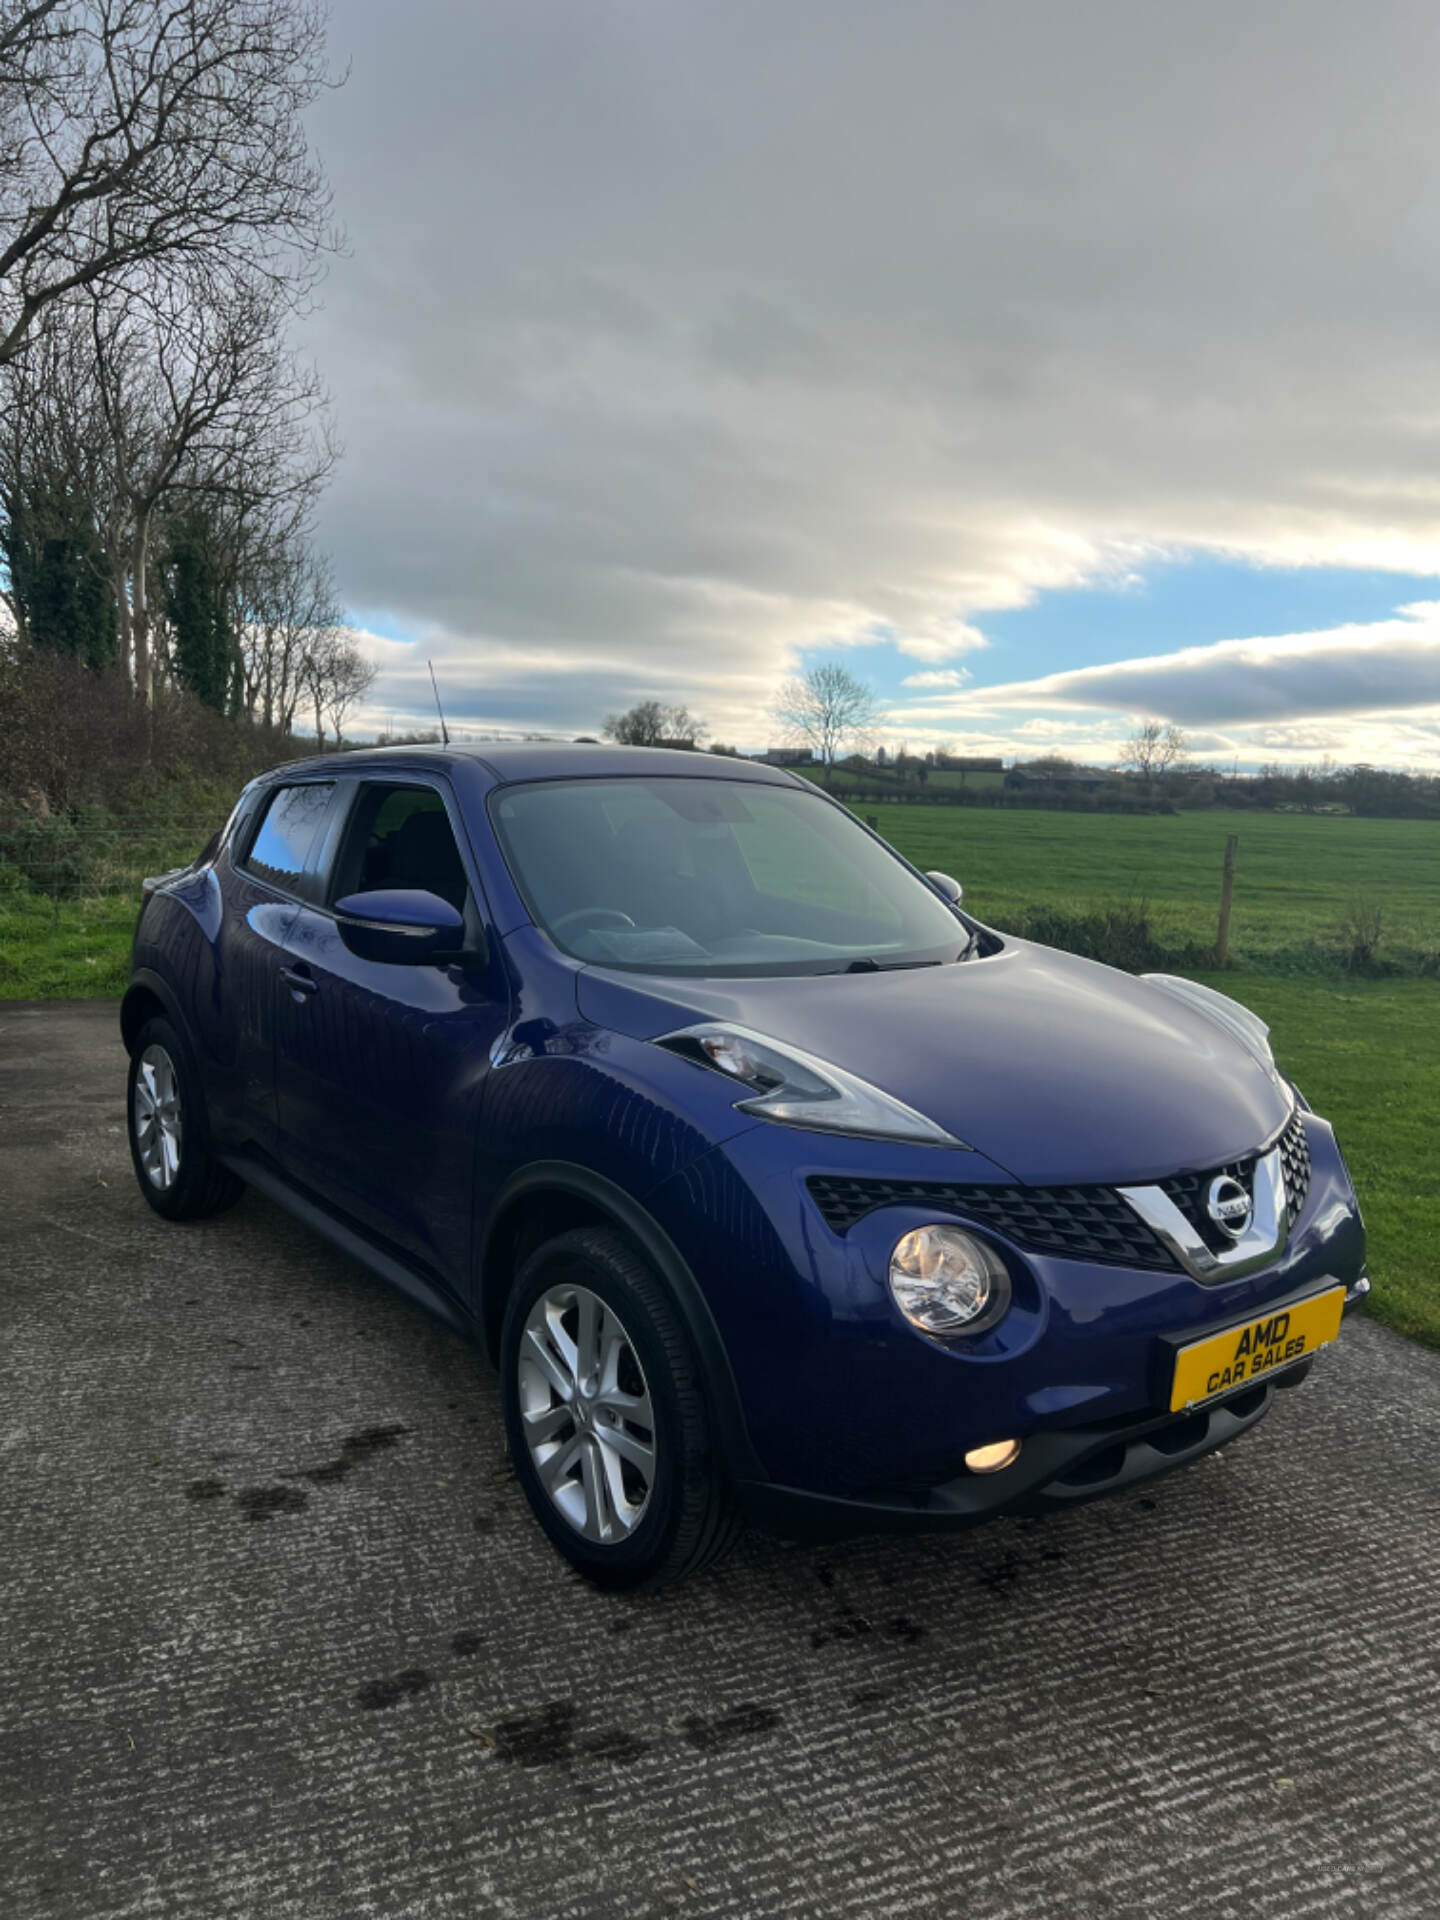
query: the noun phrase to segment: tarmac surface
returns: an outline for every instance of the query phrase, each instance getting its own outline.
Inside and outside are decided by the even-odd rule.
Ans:
[[[492,1376],[464,1345],[256,1195],[199,1227],[164,1224],[137,1194],[122,1133],[124,1064],[113,1003],[0,1004],[0,1910],[7,1920],[362,1920],[660,1920],[660,1916],[964,1916],[964,1920],[1211,1920],[1440,1917],[1440,1358],[1358,1319],[1304,1385],[1231,1449],[1128,1496],[1040,1522],[1006,1522],[960,1537],[800,1550],[755,1537],[714,1573],[653,1599],[614,1599],[585,1588],[550,1552],[508,1472]]]

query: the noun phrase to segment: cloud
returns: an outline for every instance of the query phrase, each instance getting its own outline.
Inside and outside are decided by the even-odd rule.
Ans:
[[[1018,708],[1070,708],[1103,709],[1190,725],[1239,725],[1264,721],[1288,721],[1319,714],[1354,715],[1440,705],[1440,601],[1403,606],[1390,620],[1293,635],[1231,640],[979,689],[947,702],[948,713],[990,713]]]
[[[959,688],[974,678],[968,669],[951,669],[919,672],[906,676],[902,682],[902,686],[922,688]]]
[[[603,712],[647,694],[686,702],[727,737],[763,742],[772,688],[803,654],[888,640],[902,657],[936,668],[979,649],[983,615],[1053,587],[1123,579],[1155,554],[1209,549],[1265,562],[1352,564],[1440,574],[1440,429],[1427,214],[1440,186],[1428,10],[1384,0],[1362,35],[1345,9],[1246,6],[1077,8],[1065,0],[983,10],[931,0],[631,4],[338,0],[331,43],[354,72],[316,118],[351,243],[305,336],[335,391],[346,451],[323,525],[348,601],[414,629],[479,721],[589,731]],[[1306,663],[1226,657],[1213,671],[1126,661],[1069,694],[1226,726],[1233,715],[1275,724],[1292,711],[1348,712],[1359,678],[1339,656]],[[1381,697],[1408,700],[1426,661],[1383,648],[1365,656]],[[388,667],[376,700],[409,698],[416,673]]]
[[[901,654],[924,660],[939,661],[987,648],[990,643],[983,633],[963,620],[944,617],[920,618],[912,625],[901,628],[888,625],[878,631],[891,640]]]

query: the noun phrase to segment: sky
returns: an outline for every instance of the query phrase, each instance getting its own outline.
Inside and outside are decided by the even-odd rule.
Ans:
[[[647,697],[690,706],[717,739],[758,750],[781,739],[772,710],[786,675],[837,658],[878,688],[892,745],[1110,761],[1140,719],[1172,721],[1216,764],[1359,759],[1440,772],[1440,11],[1428,0],[1210,0],[1202,7],[1073,0],[710,0],[336,0],[330,44],[347,77],[313,117],[348,239],[303,340],[330,384],[345,450],[320,527],[352,622],[381,671],[361,725],[429,724],[431,659],[452,725],[471,733],[595,733],[607,715]]]

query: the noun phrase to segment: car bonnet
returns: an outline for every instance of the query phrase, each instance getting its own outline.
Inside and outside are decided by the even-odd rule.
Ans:
[[[1222,1165],[1253,1151],[1283,1128],[1294,1100],[1281,1076],[1213,1020],[1132,976],[1037,945],[1007,939],[1005,951],[988,959],[903,971],[785,978],[685,980],[585,968],[577,985],[582,1016],[635,1038],[652,1039],[701,1020],[728,1020],[844,1067],[909,1104],[1022,1180],[1034,1184],[1135,1182]]]

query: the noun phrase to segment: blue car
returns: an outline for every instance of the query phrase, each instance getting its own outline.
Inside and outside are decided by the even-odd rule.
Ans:
[[[224,830],[192,866],[147,883],[121,1021],[130,1059],[128,1126],[140,1191],[168,1219],[214,1214],[252,1185],[481,1344],[498,1366],[510,1453],[538,1522],[566,1560],[603,1587],[659,1586],[714,1559],[747,1520],[792,1538],[964,1527],[1003,1512],[1050,1512],[1136,1483],[1216,1449],[1264,1418],[1278,1388],[1296,1384],[1367,1287],[1362,1219],[1334,1134],[1275,1065],[1263,1023],[1228,997],[1177,977],[1135,977],[992,930],[965,912],[955,880],[918,871],[809,782],[780,769],[718,756],[581,743],[366,750],[284,766],[249,785]]]

